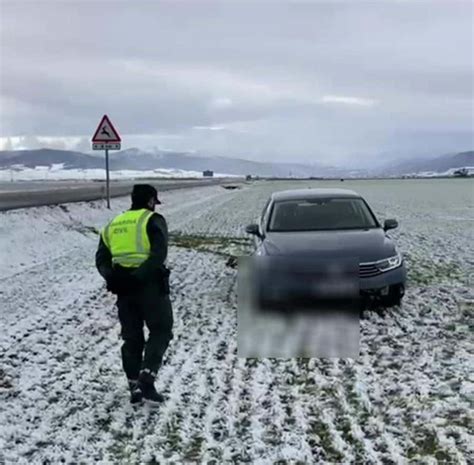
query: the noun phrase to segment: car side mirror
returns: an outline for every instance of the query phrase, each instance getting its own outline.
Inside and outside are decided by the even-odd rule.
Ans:
[[[384,225],[383,227],[385,231],[392,229],[394,229],[398,227],[398,221],[395,219],[387,219],[384,221]]]
[[[247,226],[246,225],[245,231],[249,234],[261,237],[260,231],[259,230],[259,226],[256,224],[251,224]]]

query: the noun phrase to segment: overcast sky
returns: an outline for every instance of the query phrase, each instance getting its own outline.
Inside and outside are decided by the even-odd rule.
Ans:
[[[107,113],[123,137],[123,147],[154,147],[260,160],[290,160],[358,165],[421,154],[439,155],[473,148],[473,3],[469,1],[329,1],[325,2],[261,1],[94,1],[0,0],[0,79],[0,142],[4,148],[66,147],[89,150],[91,136],[102,115]]]

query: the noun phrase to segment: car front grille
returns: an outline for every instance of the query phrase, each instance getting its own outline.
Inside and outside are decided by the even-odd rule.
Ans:
[[[377,266],[373,263],[362,263],[360,264],[359,265],[359,277],[362,278],[367,278],[377,276],[383,273],[377,268]]]

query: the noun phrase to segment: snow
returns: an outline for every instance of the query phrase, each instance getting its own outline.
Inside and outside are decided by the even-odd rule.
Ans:
[[[244,226],[255,220],[270,192],[311,184],[304,182],[257,182],[229,192],[218,185],[163,192],[163,211],[173,234],[194,235],[197,246],[171,247],[169,257],[175,325],[174,336],[156,384],[169,400],[157,409],[129,406],[125,376],[121,372],[119,330],[113,296],[107,293],[94,265],[98,228],[129,205],[129,199],[112,199],[113,211],[108,211],[102,201],[2,212],[0,216],[0,463],[131,463],[158,462],[273,463],[283,460],[306,463],[343,463],[472,462],[473,446],[471,410],[474,348],[469,326],[474,300],[472,281],[473,204],[470,184],[444,179],[436,180],[345,181],[364,196],[380,218],[397,217],[401,227],[391,233],[408,262],[410,284],[402,308],[393,308],[382,317],[369,311],[361,322],[361,349],[359,359],[238,359],[236,342],[236,269],[226,266],[226,257],[197,247],[204,237],[221,238],[223,250],[238,247],[228,239],[244,237]],[[334,187],[337,183],[314,181],[311,185]],[[455,222],[446,217],[447,211],[466,221]]]
[[[463,168],[451,168],[443,172],[429,171],[413,173],[408,176],[423,177],[437,177],[454,176],[454,173]],[[474,175],[474,166],[465,166],[467,167],[462,167],[467,170],[468,175]]]
[[[105,169],[65,169],[63,164],[54,164],[51,166],[37,166],[34,168],[25,167],[20,165],[10,169],[0,169],[0,181],[11,181],[46,180],[50,181],[55,180],[93,180],[105,178]],[[177,169],[157,169],[153,170],[115,170],[110,172],[110,176],[112,180],[127,179],[159,178],[202,178],[202,172]],[[220,173],[214,173],[214,177],[232,177],[234,176]]]

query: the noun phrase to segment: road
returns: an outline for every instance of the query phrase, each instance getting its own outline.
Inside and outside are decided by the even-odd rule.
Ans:
[[[42,182],[28,181],[20,182],[0,182],[0,211],[31,207],[103,199],[106,195],[106,189],[105,182],[83,181],[60,181]],[[162,180],[118,181],[111,182],[110,189],[111,198],[129,195],[134,183],[149,183],[153,185],[160,191],[225,183],[237,179],[223,178],[213,179],[168,179]]]

